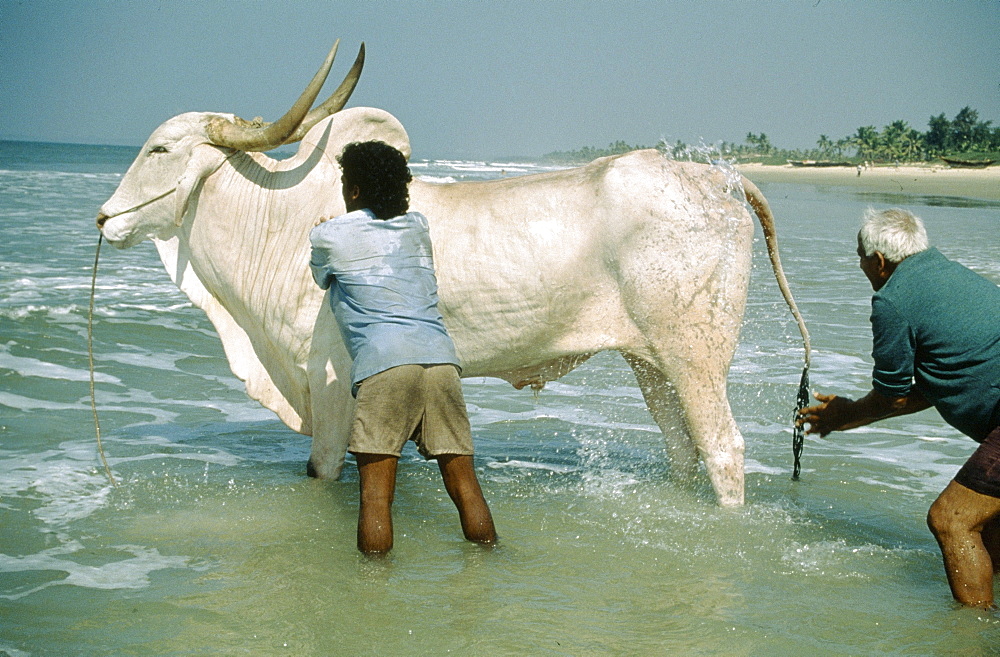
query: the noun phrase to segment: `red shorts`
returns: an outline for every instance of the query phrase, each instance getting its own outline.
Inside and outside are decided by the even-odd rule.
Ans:
[[[956,482],[978,493],[1000,499],[1000,427],[996,427],[983,441],[955,477]]]

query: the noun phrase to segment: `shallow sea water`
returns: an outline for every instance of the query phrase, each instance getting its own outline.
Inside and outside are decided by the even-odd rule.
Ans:
[[[692,483],[672,479],[665,448],[627,365],[616,354],[601,354],[536,396],[491,379],[466,379],[465,390],[477,445],[477,466],[501,536],[499,548],[483,549],[465,542],[435,466],[408,450],[401,461],[395,510],[396,548],[386,560],[368,560],[355,551],[357,477],[350,465],[340,482],[317,482],[304,476],[310,439],[293,433],[244,394],[207,319],[170,283],[150,243],[126,251],[102,250],[94,328],[98,404],[106,450],[120,487],[110,487],[97,456],[88,387],[87,306],[96,237],[92,219],[135,154],[131,149],[0,143],[0,617],[0,655],[292,655],[367,654],[1000,655],[1000,616],[955,608],[923,515],[975,445],[930,411],[806,443],[801,481],[792,483],[789,423],[803,357],[794,323],[781,301],[758,235],[746,321],[730,375],[730,401],[747,442],[747,505],[738,509],[718,509],[705,476]],[[847,188],[761,184],[775,212],[786,273],[812,332],[814,389],[861,395],[870,383],[869,287],[857,266],[853,239],[864,207],[902,204],[923,216],[932,240],[942,251],[1000,284],[1000,203],[958,198],[860,194]],[[517,164],[415,162],[414,173],[443,181],[523,174]]]

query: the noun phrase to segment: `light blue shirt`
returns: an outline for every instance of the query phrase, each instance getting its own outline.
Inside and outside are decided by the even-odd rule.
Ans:
[[[381,221],[368,209],[347,213],[317,226],[310,233],[312,252],[310,265],[314,279],[321,288],[329,290],[329,301],[353,362],[351,377],[355,396],[359,382],[377,373],[404,364],[459,364],[455,349],[438,310],[437,286],[427,220],[422,214],[414,212]]]

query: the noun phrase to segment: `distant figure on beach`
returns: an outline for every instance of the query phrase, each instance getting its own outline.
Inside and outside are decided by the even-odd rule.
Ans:
[[[457,508],[465,538],[485,545],[496,541],[495,527],[473,466],[473,443],[459,376],[459,360],[438,308],[438,292],[427,219],[419,212],[408,212],[408,186],[412,178],[402,153],[388,144],[373,141],[348,144],[337,159],[342,169],[342,191],[347,213],[329,220],[323,218],[310,234],[312,248],[311,269],[318,286],[329,291],[329,302],[353,361],[351,378],[356,404],[347,450],[356,457],[360,482],[360,502],[357,541],[358,549],[367,554],[387,553],[393,546],[392,508],[398,459],[406,442],[413,439],[424,458],[437,461],[446,489]]]
[[[814,394],[821,404],[800,410],[799,425],[808,425],[807,433],[822,435],[863,426],[882,419],[912,413],[934,406],[946,422],[981,444],[928,510],[927,522],[940,547],[951,591],[955,599],[966,606],[993,608],[993,579],[1000,566],[1000,287],[930,248],[922,221],[906,210],[892,209],[879,212],[869,210],[857,238],[861,269],[872,285],[873,385],[867,395],[857,401],[833,395]]]
[[[857,176],[860,177],[862,172],[862,165],[860,164],[858,165],[857,166]]]

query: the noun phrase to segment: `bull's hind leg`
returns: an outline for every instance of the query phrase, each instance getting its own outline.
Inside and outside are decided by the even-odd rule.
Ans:
[[[744,501],[744,441],[733,417],[726,393],[725,368],[713,367],[716,363],[686,364],[667,377],[659,367],[637,357],[625,355],[636,375],[650,411],[666,437],[668,446],[679,442],[676,437],[678,425],[687,440],[673,448],[670,458],[677,459],[682,469],[689,471],[697,469],[697,456],[701,456],[720,505],[727,506],[741,505]]]
[[[693,479],[698,471],[698,453],[691,439],[685,423],[679,400],[673,387],[657,368],[641,358],[627,353],[623,353],[624,358],[632,368],[650,413],[663,434],[668,450],[672,474],[677,474],[687,480]]]

